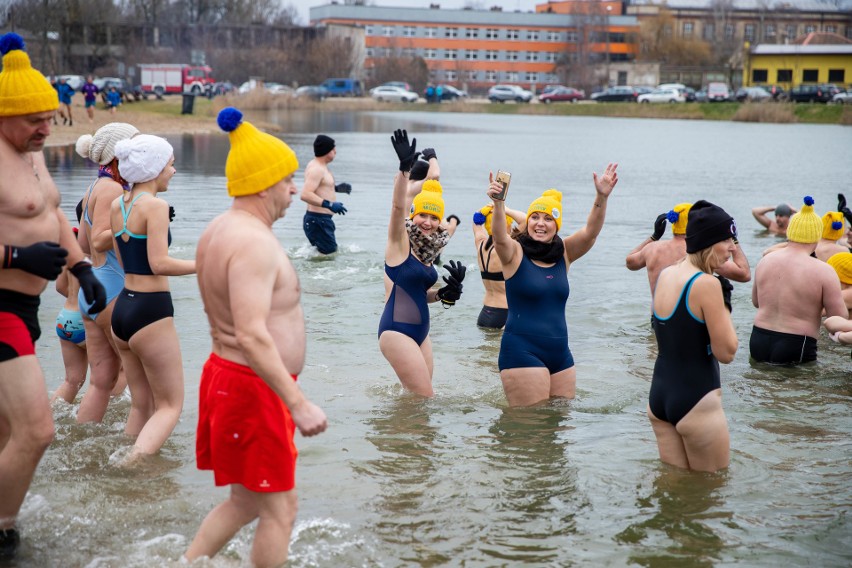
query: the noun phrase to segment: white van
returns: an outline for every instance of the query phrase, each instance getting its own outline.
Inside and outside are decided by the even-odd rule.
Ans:
[[[708,102],[723,102],[731,100],[732,94],[726,83],[720,82],[710,82],[707,87],[707,98]]]

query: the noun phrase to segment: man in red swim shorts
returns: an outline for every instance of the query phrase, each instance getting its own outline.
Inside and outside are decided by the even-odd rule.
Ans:
[[[221,110],[217,123],[230,134],[231,147],[226,164],[227,191],[234,199],[230,209],[212,221],[199,240],[196,257],[198,284],[210,325],[213,347],[201,378],[196,454],[199,469],[213,469],[216,485],[231,485],[230,497],[207,515],[185,555],[187,560],[214,556],[242,527],[259,517],[250,560],[253,566],[278,566],[286,562],[297,505],[294,487],[296,449],[293,440],[296,427],[305,437],[319,434],[327,428],[326,414],[303,395],[295,379],[304,366],[306,339],[298,276],[270,227],[285,214],[297,189],[292,178],[299,165],[294,152],[281,140],[259,131],[232,107]]]

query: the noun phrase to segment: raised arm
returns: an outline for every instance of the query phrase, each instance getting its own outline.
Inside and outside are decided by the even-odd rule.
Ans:
[[[655,220],[653,233],[633,249],[626,257],[626,265],[629,270],[636,271],[646,267],[646,261],[644,249],[649,244],[660,239],[664,233],[667,219],[667,213],[661,213]]]
[[[522,253],[519,243],[510,237],[507,232],[505,201],[495,199],[493,197],[503,192],[503,184],[494,180],[493,173],[489,173],[489,180],[490,184],[487,193],[488,197],[492,199],[493,206],[492,219],[492,235],[495,248],[505,270],[513,274],[520,262],[520,256]]]
[[[766,228],[769,228],[771,224],[771,220],[767,217],[767,213],[774,211],[775,208],[771,206],[763,206],[759,207],[752,208],[752,215],[760,224]]]
[[[739,282],[749,282],[751,279],[751,274],[749,262],[738,242],[735,249],[732,258],[716,269],[716,273],[729,279]]]
[[[610,163],[603,174],[599,177],[596,172],[592,174],[596,192],[595,200],[585,226],[573,234],[563,239],[569,261],[573,262],[585,255],[592,247],[603,226],[605,218],[607,201],[609,196],[617,183],[617,163]]]
[[[416,149],[416,138],[409,142],[406,130],[396,130],[391,137],[392,144],[399,160],[399,170],[394,179],[392,203],[388,228],[388,241],[386,246],[385,261],[390,265],[395,266],[403,262],[409,253],[410,247],[406,232],[405,221],[407,217],[406,194],[408,187],[408,176],[411,166],[418,156]]]

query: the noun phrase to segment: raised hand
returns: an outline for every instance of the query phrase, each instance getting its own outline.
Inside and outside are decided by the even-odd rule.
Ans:
[[[661,238],[665,231],[668,213],[661,213],[656,219],[654,225],[654,230],[650,238],[652,241],[656,241]]]
[[[593,179],[597,193],[604,196],[609,196],[617,183],[617,171],[618,163],[609,163],[605,171],[599,178],[597,173],[593,173]]]
[[[436,159],[437,157],[434,148],[427,148],[422,151],[422,156],[424,160],[428,161],[434,158]]]
[[[400,162],[400,172],[409,172],[414,163],[419,155],[416,151],[416,138],[413,138],[410,143],[408,139],[407,131],[403,129],[398,129],[393,134],[391,138],[392,144]]]

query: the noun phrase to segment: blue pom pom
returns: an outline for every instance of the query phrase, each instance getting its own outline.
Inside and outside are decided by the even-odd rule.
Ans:
[[[838,230],[842,229],[843,225],[844,224],[840,221],[833,221],[831,226],[832,230]]]
[[[680,214],[679,213],[674,211],[675,210],[670,210],[667,214],[667,220],[671,223],[676,223],[679,219]]]
[[[814,205],[814,201],[813,197],[809,196],[805,196],[804,199],[804,204],[810,206]]]
[[[486,221],[486,216],[481,213],[481,212],[478,211],[474,213],[473,218],[473,223],[477,225],[483,225]]]
[[[236,129],[239,125],[244,115],[237,109],[233,107],[226,107],[220,111],[217,117],[217,122],[219,126],[223,131],[230,132]]]
[[[11,32],[0,37],[0,54],[4,55],[13,50],[24,50],[24,41],[22,37],[16,33]]]

